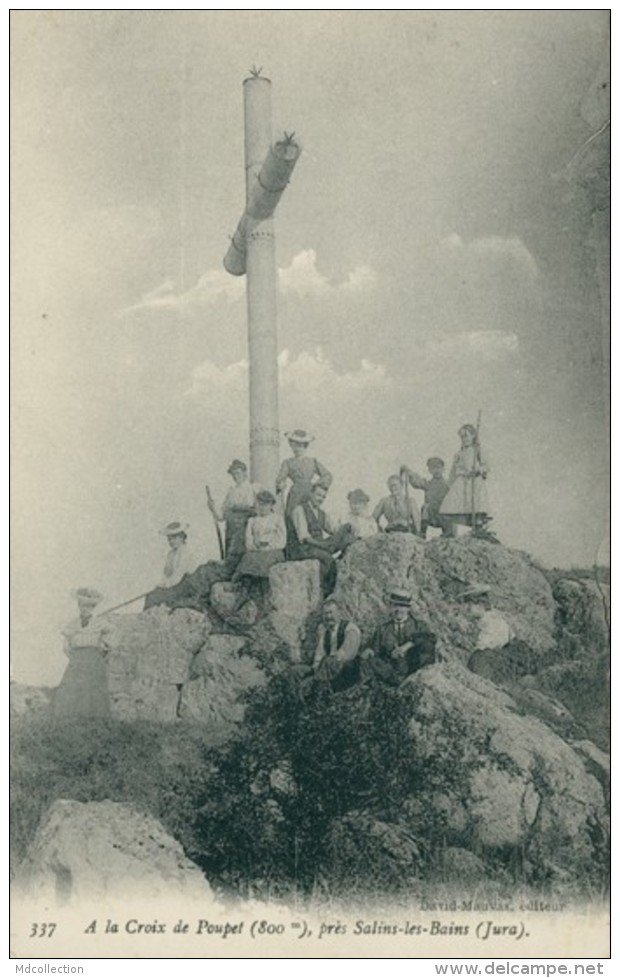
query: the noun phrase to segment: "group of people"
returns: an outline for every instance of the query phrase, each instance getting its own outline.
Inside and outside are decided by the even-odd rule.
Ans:
[[[385,596],[389,617],[378,625],[366,649],[362,649],[361,632],[355,621],[344,619],[338,605],[330,596],[336,583],[337,559],[353,542],[383,532],[408,532],[426,538],[429,527],[435,527],[442,535],[453,536],[459,523],[479,531],[490,520],[485,484],[489,468],[481,452],[476,428],[468,423],[459,429],[461,444],[446,480],[443,460],[434,456],[427,461],[428,477],[422,477],[406,466],[386,480],[389,493],[369,512],[370,497],[360,487],[348,493],[349,514],[340,526],[333,525],[323,506],[333,479],[331,472],[307,451],[315,438],[300,428],[286,434],[293,455],[282,462],[273,492],[250,481],[246,464],[235,458],[228,469],[233,482],[219,511],[207,490],[209,505],[216,523],[226,525],[217,579],[231,579],[266,594],[271,567],[285,560],[318,560],[324,601],[314,662],[294,668],[303,686],[313,688],[317,681],[339,691],[372,678],[388,685],[398,685],[406,676],[436,661],[435,635],[411,614],[412,595],[406,590],[394,588]],[[80,616],[64,630],[65,647],[86,714],[106,714],[104,663],[111,626],[105,617],[93,616],[102,594],[87,587],[75,592]],[[188,543],[188,524],[174,520],[161,530],[169,546],[159,587],[146,596],[145,608],[166,601],[166,593],[200,566]],[[482,628],[501,644],[509,642],[508,627],[495,611],[482,608]],[[425,492],[421,514],[409,487]],[[70,682],[60,691],[57,706],[63,708],[62,697]]]
[[[377,625],[366,648],[362,649],[362,632],[355,622],[344,617],[337,602],[329,597],[323,604],[322,622],[319,627],[313,664],[294,667],[304,686],[316,683],[329,685],[334,692],[340,692],[358,683],[375,680],[390,686],[397,686],[411,674],[436,661],[436,637],[425,624],[411,615],[411,593],[405,588],[392,588],[385,597],[388,610],[387,617]]]
[[[488,465],[481,452],[476,428],[469,423],[458,429],[462,447],[456,454],[447,480],[444,474],[445,464],[441,458],[432,457],[427,461],[428,477],[423,477],[406,466],[386,480],[389,493],[369,512],[370,498],[362,488],[348,492],[349,513],[341,525],[334,525],[323,506],[333,480],[332,473],[308,450],[315,437],[298,428],[285,434],[293,455],[283,461],[276,479],[275,493],[250,481],[246,464],[238,459],[233,460],[228,470],[233,482],[219,510],[208,493],[210,509],[216,522],[225,524],[223,557],[229,577],[236,582],[258,582],[259,589],[265,591],[271,567],[282,560],[319,560],[323,593],[328,596],[334,589],[337,571],[336,561],[353,541],[382,532],[408,532],[426,538],[430,526],[446,536],[455,536],[459,525],[469,526],[476,532],[485,527],[490,519],[486,490]],[[187,544],[187,525],[175,521],[160,531],[167,536],[170,548],[159,587],[168,589],[198,565]],[[424,491],[424,503],[420,511],[410,488]]]

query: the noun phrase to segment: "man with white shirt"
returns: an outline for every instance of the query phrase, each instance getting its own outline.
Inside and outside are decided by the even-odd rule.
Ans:
[[[327,488],[319,482],[314,484],[307,498],[294,508],[288,524],[288,555],[290,560],[306,560],[315,559],[320,562],[321,582],[323,593],[326,597],[333,591],[336,581],[336,565],[333,554],[343,550],[352,542],[353,536],[348,528],[336,530],[322,506],[327,495]]]
[[[469,587],[459,595],[459,600],[469,606],[469,614],[477,621],[478,631],[474,650],[468,662],[468,669],[495,682],[501,682],[519,677],[537,670],[536,657],[531,648],[526,642],[516,637],[513,629],[502,613],[492,606],[490,586],[476,584]]]
[[[359,657],[361,631],[354,621],[343,619],[338,602],[329,598],[323,605],[323,620],[319,628],[313,665],[315,680],[329,683],[333,691],[339,692],[353,685],[358,681],[360,672]]]

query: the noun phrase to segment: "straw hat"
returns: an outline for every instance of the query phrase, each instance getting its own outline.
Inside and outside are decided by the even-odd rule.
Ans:
[[[81,587],[71,591],[72,596],[77,599],[78,603],[85,606],[90,606],[94,607],[101,602],[103,596],[97,589],[86,587]]]
[[[160,535],[167,536],[173,536],[182,533],[187,533],[190,524],[178,521],[173,521],[168,524],[159,531]]]
[[[390,604],[405,607],[410,607],[412,603],[412,598],[411,593],[408,589],[402,588],[391,588],[386,594],[386,601]]]
[[[285,436],[288,441],[307,445],[314,441],[316,437],[301,429],[296,429],[292,431],[285,433]]]

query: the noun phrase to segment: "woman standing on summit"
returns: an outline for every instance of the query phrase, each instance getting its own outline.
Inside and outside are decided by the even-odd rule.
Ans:
[[[454,536],[456,524],[471,526],[473,530],[484,527],[490,519],[486,483],[489,467],[481,452],[477,429],[471,424],[464,424],[458,431],[461,442],[461,449],[455,454],[448,481],[448,490],[440,506],[440,516],[445,518],[446,535]]]
[[[282,463],[276,482],[276,488],[278,492],[283,492],[290,478],[292,484],[287,499],[285,513],[287,517],[291,516],[295,508],[307,498],[314,483],[319,481],[325,489],[329,489],[333,479],[331,472],[315,458],[307,456],[307,448],[315,438],[304,430],[298,429],[285,434],[294,456],[286,459]]]

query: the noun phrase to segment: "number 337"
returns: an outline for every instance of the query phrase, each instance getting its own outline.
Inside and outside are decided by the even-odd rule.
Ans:
[[[34,922],[31,926],[31,931],[28,937],[51,937],[57,925],[56,923],[45,923],[47,922],[40,923]]]

